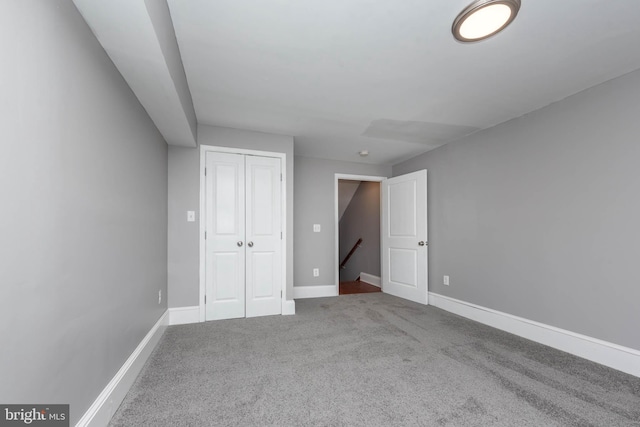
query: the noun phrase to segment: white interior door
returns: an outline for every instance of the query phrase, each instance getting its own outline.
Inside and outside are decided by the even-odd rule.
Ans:
[[[246,311],[246,317],[281,314],[282,264],[281,187],[281,159],[268,157],[246,156],[246,164]]]
[[[427,283],[428,279],[427,262],[428,249],[427,222],[427,170],[421,170],[416,172],[392,178],[382,182],[382,219],[381,223],[382,239],[382,290],[387,293],[416,302],[424,304],[428,303]]]
[[[212,320],[245,317],[245,160],[243,155],[207,152],[206,156],[205,199],[206,232],[205,251],[206,320]]]

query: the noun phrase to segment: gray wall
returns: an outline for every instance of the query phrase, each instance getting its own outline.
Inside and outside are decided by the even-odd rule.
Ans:
[[[338,184],[338,215],[340,219],[346,210],[362,181],[343,180],[341,179]]]
[[[0,190],[2,205],[0,212],[0,336],[2,340],[0,398],[2,403],[70,403],[71,425],[75,424],[164,312],[167,302],[158,303],[158,290],[166,297],[167,228],[167,145],[70,0],[23,0],[0,2],[0,47],[4,66],[0,68],[2,87],[0,118],[2,153],[0,160]]]
[[[640,350],[640,309],[640,270],[638,264],[640,233],[640,70],[585,91],[522,117],[451,143],[393,167],[394,176],[424,168],[428,169],[429,249],[429,286],[431,291]],[[450,275],[451,286],[442,286],[442,275]]]
[[[195,306],[199,305],[199,186],[200,148],[169,147],[169,169],[168,258],[169,307]],[[293,222],[294,174],[293,137],[219,127],[199,125],[198,130],[198,144],[248,149],[283,153],[287,154],[287,180],[286,184],[287,198],[287,298],[292,300],[293,280]],[[188,210],[196,211],[196,222],[186,222],[186,214]]]
[[[334,189],[335,173],[391,177],[391,165],[375,165],[319,159],[296,156],[295,180],[294,239],[295,254],[294,281],[295,286],[312,286],[335,285],[335,273],[338,268],[335,258],[335,200]],[[313,233],[313,224],[321,224],[321,233]],[[320,277],[313,277],[312,272],[313,268],[320,268]]]
[[[363,272],[380,277],[380,259],[381,255],[380,248],[380,202],[380,182],[364,182],[360,184],[339,223],[340,251],[339,258],[341,262],[347,255],[359,238],[363,239],[361,247],[356,250],[343,270],[340,270],[340,281],[346,281],[355,280]]]

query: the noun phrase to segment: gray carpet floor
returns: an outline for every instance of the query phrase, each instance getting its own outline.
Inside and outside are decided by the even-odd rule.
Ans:
[[[468,320],[433,307],[416,304],[384,294],[378,293],[296,301],[297,315],[220,321],[169,327],[111,422],[112,426],[532,426],[640,426],[640,379]]]

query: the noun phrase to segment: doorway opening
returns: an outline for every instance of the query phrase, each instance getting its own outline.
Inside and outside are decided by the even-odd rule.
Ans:
[[[381,181],[387,178],[364,176],[336,174],[336,225],[336,294],[340,295],[360,293],[381,292],[381,241],[380,237],[381,205]]]

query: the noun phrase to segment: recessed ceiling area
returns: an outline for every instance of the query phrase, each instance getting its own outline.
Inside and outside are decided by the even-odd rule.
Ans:
[[[587,88],[640,68],[640,25],[640,2],[625,0],[523,0],[517,19],[500,34],[478,43],[461,44],[451,34],[451,23],[470,0],[409,0],[401,2],[374,2],[370,0],[274,1],[240,0],[167,0],[198,123],[290,135],[294,136],[296,155],[369,163],[396,163],[449,142],[535,110]],[[357,153],[367,149],[370,154],[363,158]]]

